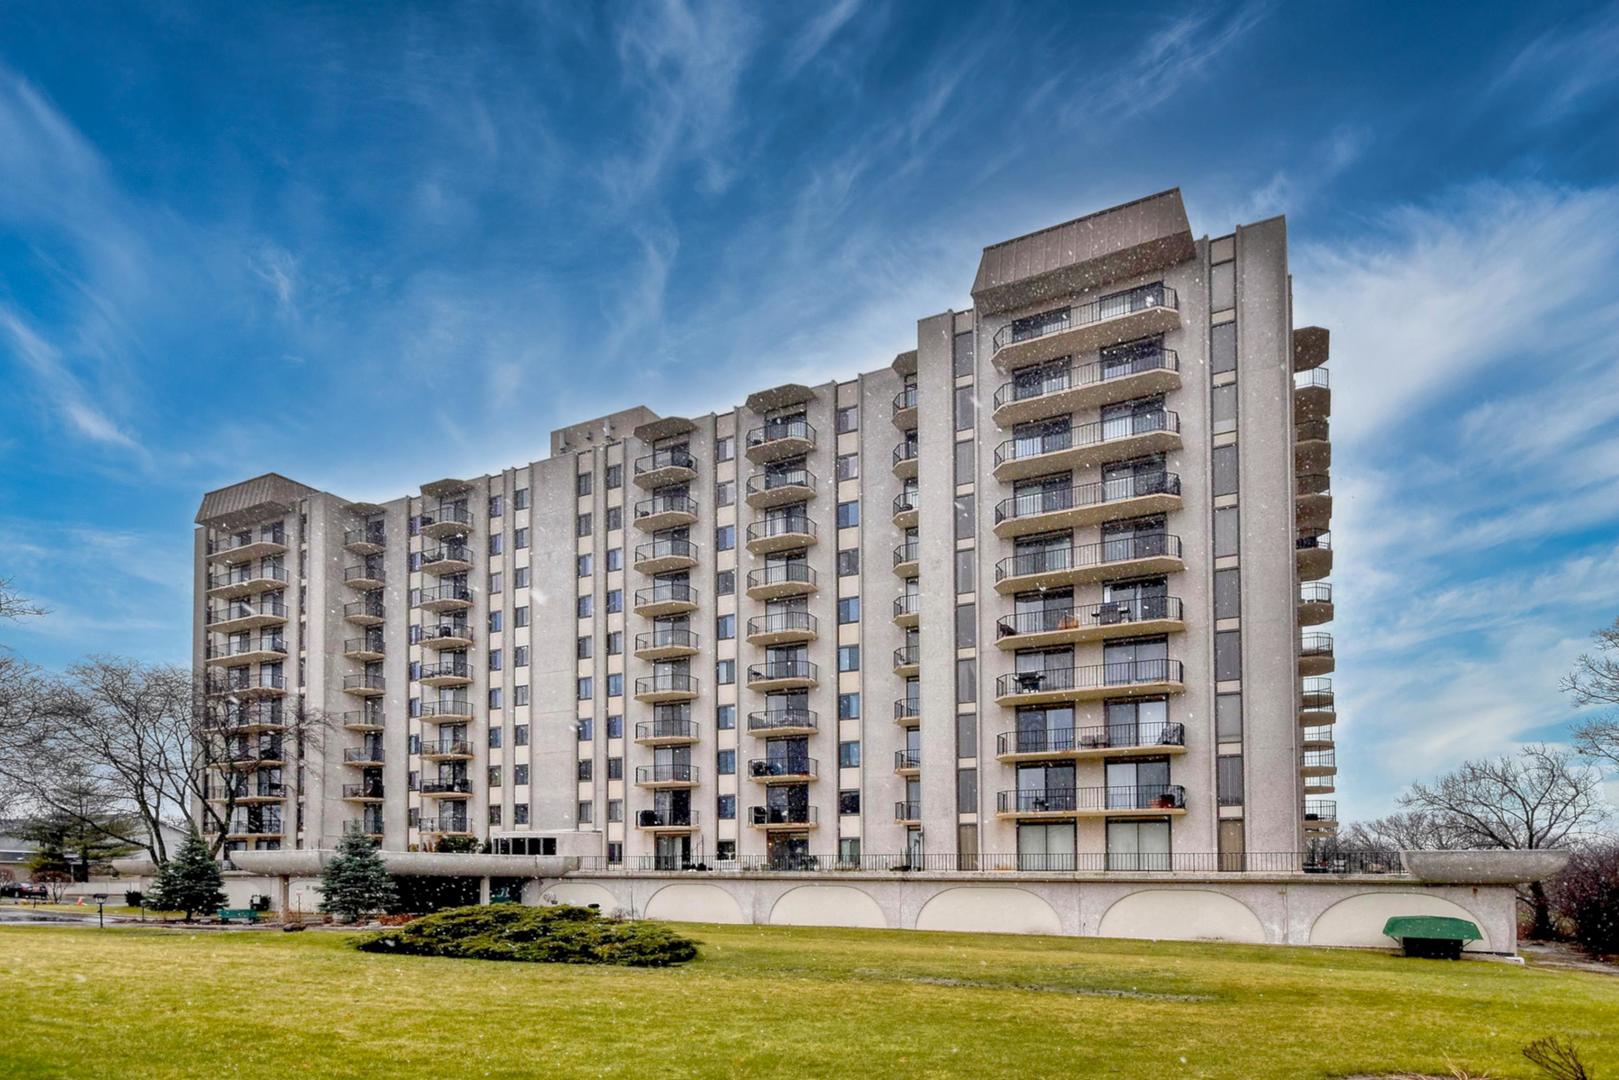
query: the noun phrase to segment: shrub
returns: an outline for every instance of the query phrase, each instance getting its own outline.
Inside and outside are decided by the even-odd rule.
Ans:
[[[514,903],[449,909],[361,939],[356,944],[361,951],[493,960],[661,967],[686,962],[696,957],[696,943],[656,924],[612,921],[587,908],[569,905],[529,907]]]
[[[124,900],[127,907],[138,908],[142,906],[144,898],[143,891],[133,889],[124,891]]]
[[[1587,953],[1598,957],[1619,955],[1619,841],[1588,846],[1573,853],[1567,866],[1557,879],[1552,889],[1554,906],[1576,944]]]

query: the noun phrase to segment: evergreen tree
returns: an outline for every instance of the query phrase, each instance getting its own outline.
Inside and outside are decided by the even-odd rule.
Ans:
[[[176,855],[160,867],[154,887],[147,900],[150,905],[163,910],[180,910],[188,921],[195,912],[213,911],[225,905],[226,896],[222,888],[222,874],[220,866],[210,856],[208,846],[193,828]]]
[[[397,902],[396,887],[373,841],[363,834],[355,832],[343,836],[333,857],[323,868],[321,910],[332,914],[345,921],[356,922],[387,909]]]

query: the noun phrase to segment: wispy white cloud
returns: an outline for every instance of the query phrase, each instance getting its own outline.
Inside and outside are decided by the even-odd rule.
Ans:
[[[852,19],[860,8],[863,0],[837,0],[827,6],[808,22],[789,47],[784,63],[784,74],[791,76],[795,75],[824,49],[842,27]]]
[[[1576,109],[1619,82],[1619,67],[1614,58],[1619,55],[1619,7],[1609,4],[1587,18],[1567,18],[1530,40],[1513,58],[1491,87],[1494,96],[1520,93],[1530,88],[1540,122],[1549,122],[1568,118]]]

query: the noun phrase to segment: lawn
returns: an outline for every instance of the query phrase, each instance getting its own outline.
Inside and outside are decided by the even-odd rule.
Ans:
[[[1450,1064],[1501,1077],[1537,1076],[1518,1054],[1525,1042],[1550,1033],[1573,1039],[1598,1076],[1619,1077],[1619,976],[1479,962],[1420,961],[1356,952],[1127,941],[820,929],[684,926],[702,945],[700,960],[681,968],[658,970],[575,967],[367,955],[348,948],[346,935],[323,932],[191,933],[153,929],[0,928],[1,1077],[316,1077],[749,1076],[934,1076],[1325,1077],[1410,1070],[1445,1072]]]

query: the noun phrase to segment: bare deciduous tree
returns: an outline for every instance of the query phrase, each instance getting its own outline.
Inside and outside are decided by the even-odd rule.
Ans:
[[[1337,840],[1338,848],[1353,851],[1391,851],[1469,848],[1468,840],[1443,816],[1421,809],[1399,811],[1371,821],[1351,823],[1342,830]]]
[[[0,578],[0,619],[15,619],[27,616],[37,616],[45,614],[45,609],[26,599],[16,592],[10,578]]]
[[[1574,728],[1575,746],[1582,755],[1602,762],[1609,768],[1619,769],[1619,618],[1612,625],[1593,634],[1597,646],[1594,652],[1580,655],[1573,671],[1563,678],[1562,689],[1571,695],[1576,706],[1607,705],[1615,708],[1581,723]]]
[[[27,775],[38,752],[37,744],[44,701],[45,675],[39,670],[0,646],[0,816],[8,816],[22,799],[25,790],[20,778]],[[24,599],[13,590],[9,579],[0,579],[0,621],[44,614],[43,609]]]

